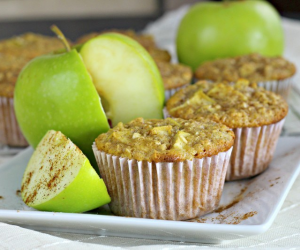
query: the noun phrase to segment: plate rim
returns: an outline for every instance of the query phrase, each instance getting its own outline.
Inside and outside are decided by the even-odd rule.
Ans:
[[[0,209],[0,222],[7,223],[8,220],[12,224],[19,225],[24,221],[30,219],[36,222],[46,223],[50,221],[54,223],[63,220],[67,221],[68,223],[72,223],[75,218],[75,223],[84,222],[92,222],[100,226],[109,224],[115,226],[123,225],[132,228],[136,227],[156,229],[158,227],[163,230],[174,229],[174,226],[178,227],[179,224],[182,230],[192,231],[197,231],[202,232],[204,229],[206,233],[214,232],[238,234],[243,238],[263,233],[268,230],[273,223],[281,208],[288,194],[300,172],[300,161],[298,166],[294,168],[283,192],[281,191],[279,200],[271,214],[267,216],[264,222],[260,224],[220,224],[198,223],[183,221],[175,221],[151,219],[128,217],[117,216],[96,214],[70,213],[35,211],[18,210]],[[33,149],[28,147],[8,161],[0,165],[0,169],[4,169],[10,166],[16,162],[32,153]],[[300,139],[300,137],[294,136],[282,137],[283,138],[292,138],[292,140]],[[204,241],[196,241],[188,239],[187,241],[202,242]],[[127,237],[120,233],[119,237]],[[135,235],[131,237],[139,237],[139,235]],[[52,231],[48,226],[47,230]],[[158,239],[156,236],[151,239]],[[25,225],[21,225],[23,227],[29,227]],[[228,241],[226,240],[222,240],[219,242]]]

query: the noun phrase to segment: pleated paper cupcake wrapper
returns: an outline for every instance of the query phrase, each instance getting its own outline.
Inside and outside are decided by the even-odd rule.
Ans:
[[[184,88],[190,84],[186,84],[184,85],[176,88],[168,89],[169,90],[165,89],[164,94],[165,92],[165,102],[173,95],[178,91],[183,88]]]
[[[184,220],[197,217],[213,211],[218,207],[224,184],[226,172],[232,149],[214,156],[201,159],[187,160],[182,162],[166,163],[168,162],[153,163],[145,161],[127,160],[129,159],[110,155],[98,150],[94,143],[93,149],[101,175],[106,185],[111,198],[110,208],[114,214],[123,216],[158,219],[171,220]]]
[[[283,126],[285,118],[276,123],[259,127],[255,127],[237,128],[232,130],[235,134],[235,141],[233,147],[232,153],[226,176],[226,181],[237,180],[251,177],[256,175],[264,171],[268,166],[273,159],[273,155],[275,151],[277,142]],[[163,109],[164,118],[171,117],[171,116],[166,108]]]
[[[257,85],[269,91],[275,92],[276,93],[280,95],[286,100],[288,99],[289,92],[292,86],[293,81],[293,77],[292,77],[282,80],[266,81],[262,82],[258,82]]]
[[[14,102],[13,98],[1,97],[0,98],[0,144],[2,144],[15,147],[21,147],[28,146],[28,144],[21,131],[17,122],[14,110]]]
[[[235,136],[235,140],[231,157],[226,176],[226,181],[242,179],[254,176],[264,171],[268,166],[272,160],[273,156],[279,136],[281,132],[283,124],[285,119],[283,119],[276,123],[259,127],[245,128],[239,128],[233,129]]]

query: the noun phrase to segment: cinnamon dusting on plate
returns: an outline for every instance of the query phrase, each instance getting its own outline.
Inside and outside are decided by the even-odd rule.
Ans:
[[[229,208],[233,206],[242,200],[244,194],[248,188],[247,186],[243,188],[242,188],[240,192],[229,204],[221,206],[216,210],[215,211],[215,212],[220,213]]]
[[[226,224],[238,224],[242,221],[254,216],[255,215],[257,214],[257,211],[253,211],[246,213],[242,215],[234,216],[232,220],[233,221],[231,221]]]
[[[243,214],[239,214],[235,212],[234,212],[227,214],[219,214],[215,217],[211,218],[198,218],[187,221],[189,222],[204,223],[208,223],[210,222],[214,224],[238,224],[243,221],[257,214],[257,211],[252,211]]]
[[[248,188],[248,186],[242,188],[239,194],[234,197],[234,198],[229,204],[225,205],[219,207],[215,212],[219,214],[214,217],[210,218],[211,217],[196,218],[188,221],[191,222],[203,223],[224,224],[239,224],[240,222],[252,217],[257,214],[257,211],[252,211],[245,213],[240,214],[236,211],[233,211],[229,213],[221,213],[224,211],[232,207],[243,199],[244,195]]]

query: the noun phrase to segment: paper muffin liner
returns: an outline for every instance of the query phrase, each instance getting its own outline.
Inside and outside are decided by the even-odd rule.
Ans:
[[[168,89],[169,90],[165,89],[164,94],[165,92],[165,102],[173,95],[178,91],[183,88],[184,88],[189,85],[189,84],[189,83],[182,86],[176,88]]]
[[[273,156],[280,133],[285,119],[283,119],[276,123],[259,127],[239,128],[233,129],[235,135],[235,139],[232,153],[226,176],[226,181],[242,179],[254,176],[264,171],[268,166],[273,158]]]
[[[222,152],[215,156],[177,162],[161,162],[157,163],[144,161],[138,161],[111,155],[98,150],[94,142],[93,149],[101,175],[106,185],[111,198],[110,208],[114,214],[122,216],[169,220],[184,220],[197,217],[213,211],[218,207],[224,184],[226,172],[229,161],[232,148],[226,152]]]
[[[285,119],[283,119],[276,123],[259,127],[254,127],[236,128],[232,130],[235,134],[235,139],[232,152],[230,162],[227,171],[226,177],[225,181],[237,180],[252,177],[264,171],[268,166],[273,159],[273,155],[275,151],[277,142],[281,132]],[[164,118],[171,117],[171,116],[166,108],[163,109]]]
[[[267,90],[270,91],[274,92],[280,95],[286,100],[288,99],[289,92],[292,86],[293,81],[293,77],[292,77],[281,80],[277,80],[260,82],[257,83],[258,86],[262,87]]]
[[[21,147],[28,146],[28,144],[21,131],[17,122],[14,110],[14,102],[13,98],[1,97],[0,98],[0,144],[2,144],[15,147]]]

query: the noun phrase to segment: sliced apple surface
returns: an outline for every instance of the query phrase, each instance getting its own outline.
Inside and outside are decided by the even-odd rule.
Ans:
[[[29,206],[39,210],[47,211],[66,212],[82,212],[94,209],[110,202],[110,198],[105,185],[91,165],[87,158],[77,146],[64,136],[60,131],[49,130],[38,145],[29,162],[23,176],[21,187],[22,200]]]
[[[80,52],[86,67],[92,78],[95,86],[101,98],[102,103],[107,116],[112,122],[113,127],[120,121],[126,123],[133,119],[138,117],[151,118],[162,118],[162,110],[164,103],[164,89],[162,79],[155,63],[152,58],[148,53],[139,43],[128,37],[120,34],[112,33],[105,33],[90,40],[82,46]]]

